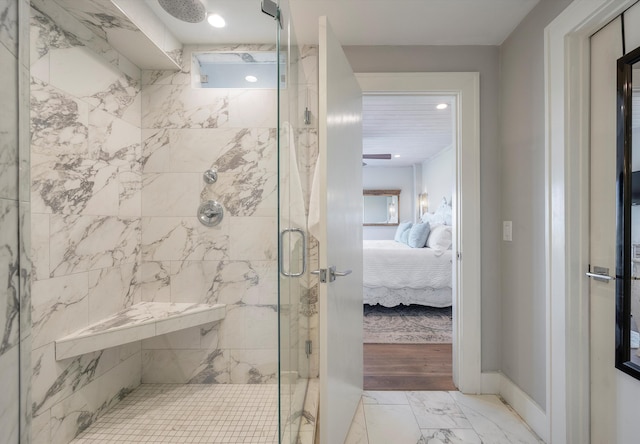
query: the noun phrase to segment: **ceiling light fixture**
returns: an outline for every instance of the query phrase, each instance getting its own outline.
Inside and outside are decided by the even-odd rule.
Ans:
[[[394,158],[398,158],[402,156],[400,154],[396,154],[395,156],[394,154]]]
[[[258,78],[252,75],[247,75],[245,78],[246,81],[249,82],[253,83],[257,82]]]
[[[440,103],[442,104],[439,104],[435,107],[439,110],[443,110],[449,107],[448,106],[448,105],[444,103]]]
[[[208,23],[212,26],[218,28],[222,28],[226,26],[226,22],[223,17],[217,14],[209,14],[207,18]]]

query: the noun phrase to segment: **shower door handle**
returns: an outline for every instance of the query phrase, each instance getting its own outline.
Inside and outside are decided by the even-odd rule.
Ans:
[[[279,241],[279,264],[282,275],[286,277],[299,277],[303,275],[306,271],[306,238],[305,233],[302,229],[294,228],[286,229],[281,231]],[[283,253],[284,237],[286,233],[297,233],[301,235],[302,241],[302,270],[298,273],[290,273],[284,269],[284,255]]]

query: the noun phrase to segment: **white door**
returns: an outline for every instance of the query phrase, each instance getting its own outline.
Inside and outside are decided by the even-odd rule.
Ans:
[[[590,263],[592,268],[596,266],[608,268],[610,276],[615,274],[616,236],[616,93],[617,59],[622,56],[621,23],[619,17],[594,35],[591,40],[591,142],[590,165]],[[590,331],[591,443],[616,443],[615,419],[616,389],[616,370],[614,366],[615,338],[615,282],[603,282],[590,279]]]
[[[333,266],[337,272],[352,272],[334,279],[330,277],[319,286],[320,324],[320,444],[343,444],[362,393],[363,364],[362,326],[363,322],[362,271],[362,179],[361,156],[362,151],[361,110],[362,106],[361,91],[340,44],[333,34],[326,18],[321,16],[319,31],[319,157],[318,161],[320,225],[319,230],[319,269],[329,270]]]

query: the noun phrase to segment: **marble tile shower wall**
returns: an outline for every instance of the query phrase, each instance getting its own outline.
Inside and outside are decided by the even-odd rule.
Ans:
[[[277,378],[277,189],[276,90],[254,89],[194,89],[191,85],[191,61],[193,51],[275,50],[270,45],[242,46],[184,47],[182,71],[143,71],[142,112],[143,146],[142,223],[142,298],[146,301],[217,303],[228,304],[226,318],[220,322],[143,341],[143,383],[275,383]],[[199,203],[209,199],[220,201],[226,211],[221,225],[209,229],[197,222],[196,213]],[[202,179],[203,171],[213,167],[219,175],[216,183],[207,186]]]
[[[29,279],[30,267],[23,240],[28,240],[28,220],[29,210],[28,177],[22,170],[24,162],[28,162],[28,142],[24,136],[29,131],[23,131],[25,123],[24,113],[28,110],[28,86],[24,81],[28,71],[28,60],[23,49],[28,43],[28,22],[25,18],[26,4],[23,0],[0,0],[0,101],[3,105],[0,111],[0,281],[3,285],[0,289],[0,379],[3,383],[3,392],[0,398],[0,426],[3,442],[10,443],[27,442],[30,416],[25,410],[29,394],[29,383],[21,385],[22,371],[29,366],[29,359],[25,352],[29,350],[30,330],[28,311],[29,303]]]
[[[32,430],[34,443],[66,443],[141,382],[141,349],[140,342],[60,361],[55,360],[54,340],[141,300],[139,269],[141,249],[141,95],[140,70],[52,1],[33,0],[31,12],[31,236],[34,273],[32,288]]]

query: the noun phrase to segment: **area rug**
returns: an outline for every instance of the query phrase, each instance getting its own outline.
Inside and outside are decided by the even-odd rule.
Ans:
[[[364,343],[399,343],[403,344],[436,343],[452,343],[452,307],[438,308],[415,305],[406,306],[402,305],[389,308],[378,305],[368,305],[364,304]]]

